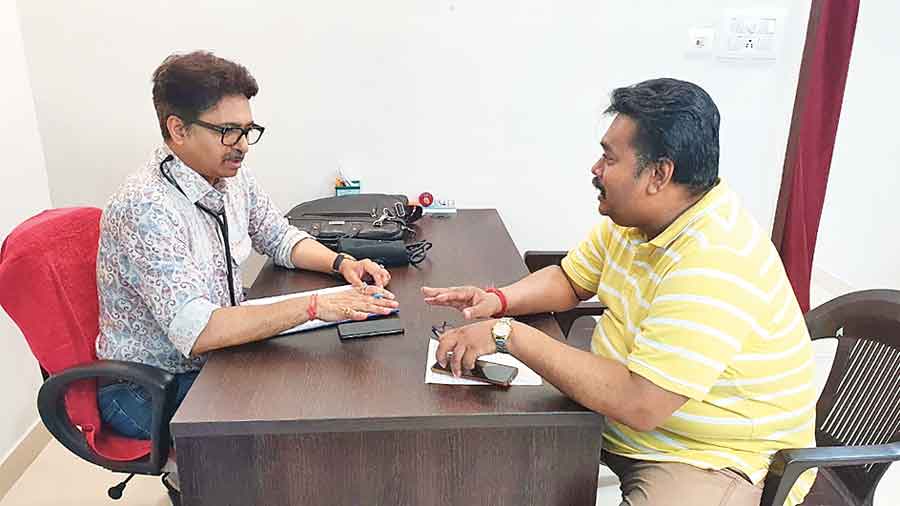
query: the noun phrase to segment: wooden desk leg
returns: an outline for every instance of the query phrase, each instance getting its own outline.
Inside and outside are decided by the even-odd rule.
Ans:
[[[599,427],[530,428],[402,431],[340,433],[278,434],[178,439],[177,456],[185,506],[313,505],[382,506],[410,505],[566,506],[595,504],[601,435]]]

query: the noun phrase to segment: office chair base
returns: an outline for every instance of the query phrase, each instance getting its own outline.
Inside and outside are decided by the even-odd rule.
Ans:
[[[134,477],[135,473],[131,473],[125,480],[114,486],[108,489],[108,495],[111,499],[116,500],[120,499],[122,496],[125,488],[130,480]]]
[[[181,492],[171,484],[169,482],[167,479],[170,473],[165,473],[161,476],[161,480],[168,493],[172,506],[181,506]]]

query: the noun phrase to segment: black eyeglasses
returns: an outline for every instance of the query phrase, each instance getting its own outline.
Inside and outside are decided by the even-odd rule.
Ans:
[[[248,145],[256,144],[261,138],[266,128],[259,125],[253,124],[247,128],[233,127],[226,127],[213,124],[199,120],[195,120],[190,122],[221,134],[221,143],[226,146],[233,146],[239,143],[242,137],[246,136]]]

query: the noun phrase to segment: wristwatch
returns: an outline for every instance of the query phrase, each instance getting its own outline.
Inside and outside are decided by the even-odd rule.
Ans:
[[[512,329],[512,323],[513,319],[508,317],[502,317],[494,325],[491,330],[492,337],[494,338],[497,351],[503,353],[509,353],[507,346],[508,340],[511,335]]]
[[[355,258],[347,254],[343,253],[338,253],[333,262],[332,266],[332,270],[334,274],[340,273],[340,267],[341,263],[345,260],[356,260]]]

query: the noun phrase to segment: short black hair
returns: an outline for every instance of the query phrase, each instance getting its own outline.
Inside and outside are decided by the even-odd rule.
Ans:
[[[692,194],[698,194],[713,187],[718,180],[719,146],[719,130],[720,116],[717,107],[707,92],[695,84],[670,78],[662,78],[645,81],[631,86],[614,89],[611,95],[611,104],[604,112],[622,114],[632,119],[636,124],[636,132],[631,144],[639,156],[639,170],[651,162],[668,159],[674,163],[673,181],[688,186]]]
[[[209,52],[197,51],[185,54],[173,54],[166,58],[153,74],[153,101],[164,140],[170,138],[166,123],[169,116],[174,115],[189,123],[197,119],[199,115],[215,106],[225,96],[243,95],[249,99],[258,93],[258,83],[244,66],[216,56]]]

